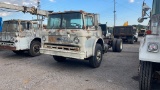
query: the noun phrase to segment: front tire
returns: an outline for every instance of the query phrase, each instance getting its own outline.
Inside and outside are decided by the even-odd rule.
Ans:
[[[31,46],[30,44],[29,55],[33,57],[35,56],[39,56],[40,55],[40,51],[41,43],[38,41],[32,41]]]
[[[94,55],[95,56],[90,57],[89,60],[90,66],[94,68],[98,68],[101,64],[103,53],[102,46],[100,44],[96,44]]]
[[[152,83],[153,69],[152,62],[141,61],[140,64],[140,77],[139,84],[140,90],[151,90]]]
[[[67,59],[65,57],[57,56],[53,56],[54,60],[58,62],[63,62]]]

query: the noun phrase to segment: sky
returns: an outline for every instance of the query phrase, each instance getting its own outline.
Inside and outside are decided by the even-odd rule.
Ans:
[[[106,23],[107,21],[108,26],[113,26],[114,24],[114,12],[113,14],[114,8],[114,0],[40,0],[40,8],[43,10],[47,10],[57,12],[61,11],[76,10],[81,10],[92,13],[98,13],[100,16],[100,23]],[[137,20],[140,16],[141,17],[142,4],[144,0],[116,0],[116,26],[120,26],[124,24],[127,20],[129,25],[138,24]],[[36,16],[31,15],[29,14],[25,14],[21,12],[6,12],[12,10],[3,11],[5,10],[0,9],[0,16],[2,16],[3,20],[18,19],[23,19],[27,20],[36,19]],[[22,6],[37,6],[37,1],[39,0],[0,0],[0,2]],[[151,8],[152,2],[152,0],[145,0],[145,1]],[[148,21],[147,20],[142,23],[139,24],[145,25],[147,25]]]

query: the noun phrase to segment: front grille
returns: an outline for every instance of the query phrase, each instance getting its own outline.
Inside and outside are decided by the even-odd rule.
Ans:
[[[14,43],[9,41],[2,41],[1,40],[0,45],[7,45],[11,46],[15,44]]]
[[[80,47],[79,46],[65,45],[51,44],[45,44],[44,47],[47,48],[60,50],[73,51],[80,51]]]

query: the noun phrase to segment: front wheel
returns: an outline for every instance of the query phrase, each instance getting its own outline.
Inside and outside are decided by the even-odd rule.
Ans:
[[[151,90],[152,83],[153,69],[152,62],[141,61],[140,64],[140,75],[139,84],[140,90]]]
[[[103,54],[102,47],[100,44],[96,44],[94,55],[95,56],[93,56],[89,58],[89,62],[91,66],[91,67],[96,68],[98,68],[100,66],[102,59]]]
[[[38,41],[32,41],[31,46],[30,44],[29,55],[35,57],[33,56],[37,56],[40,55],[40,51],[41,43]]]

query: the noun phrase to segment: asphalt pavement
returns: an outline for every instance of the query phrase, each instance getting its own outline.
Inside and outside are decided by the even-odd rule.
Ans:
[[[127,44],[127,43],[123,45],[124,47],[122,52],[120,53],[115,53],[110,50],[108,53],[104,54],[102,63],[100,67],[95,69],[89,67],[88,63],[89,62],[85,61],[70,59],[65,61],[66,62],[59,63],[54,60],[52,56],[48,55],[43,55],[35,57],[31,57],[26,53],[21,55],[17,55],[15,54],[11,51],[1,50],[0,53],[0,90],[137,90],[139,89],[138,78],[138,67],[139,63],[138,56],[139,42],[138,42],[134,44]]]

